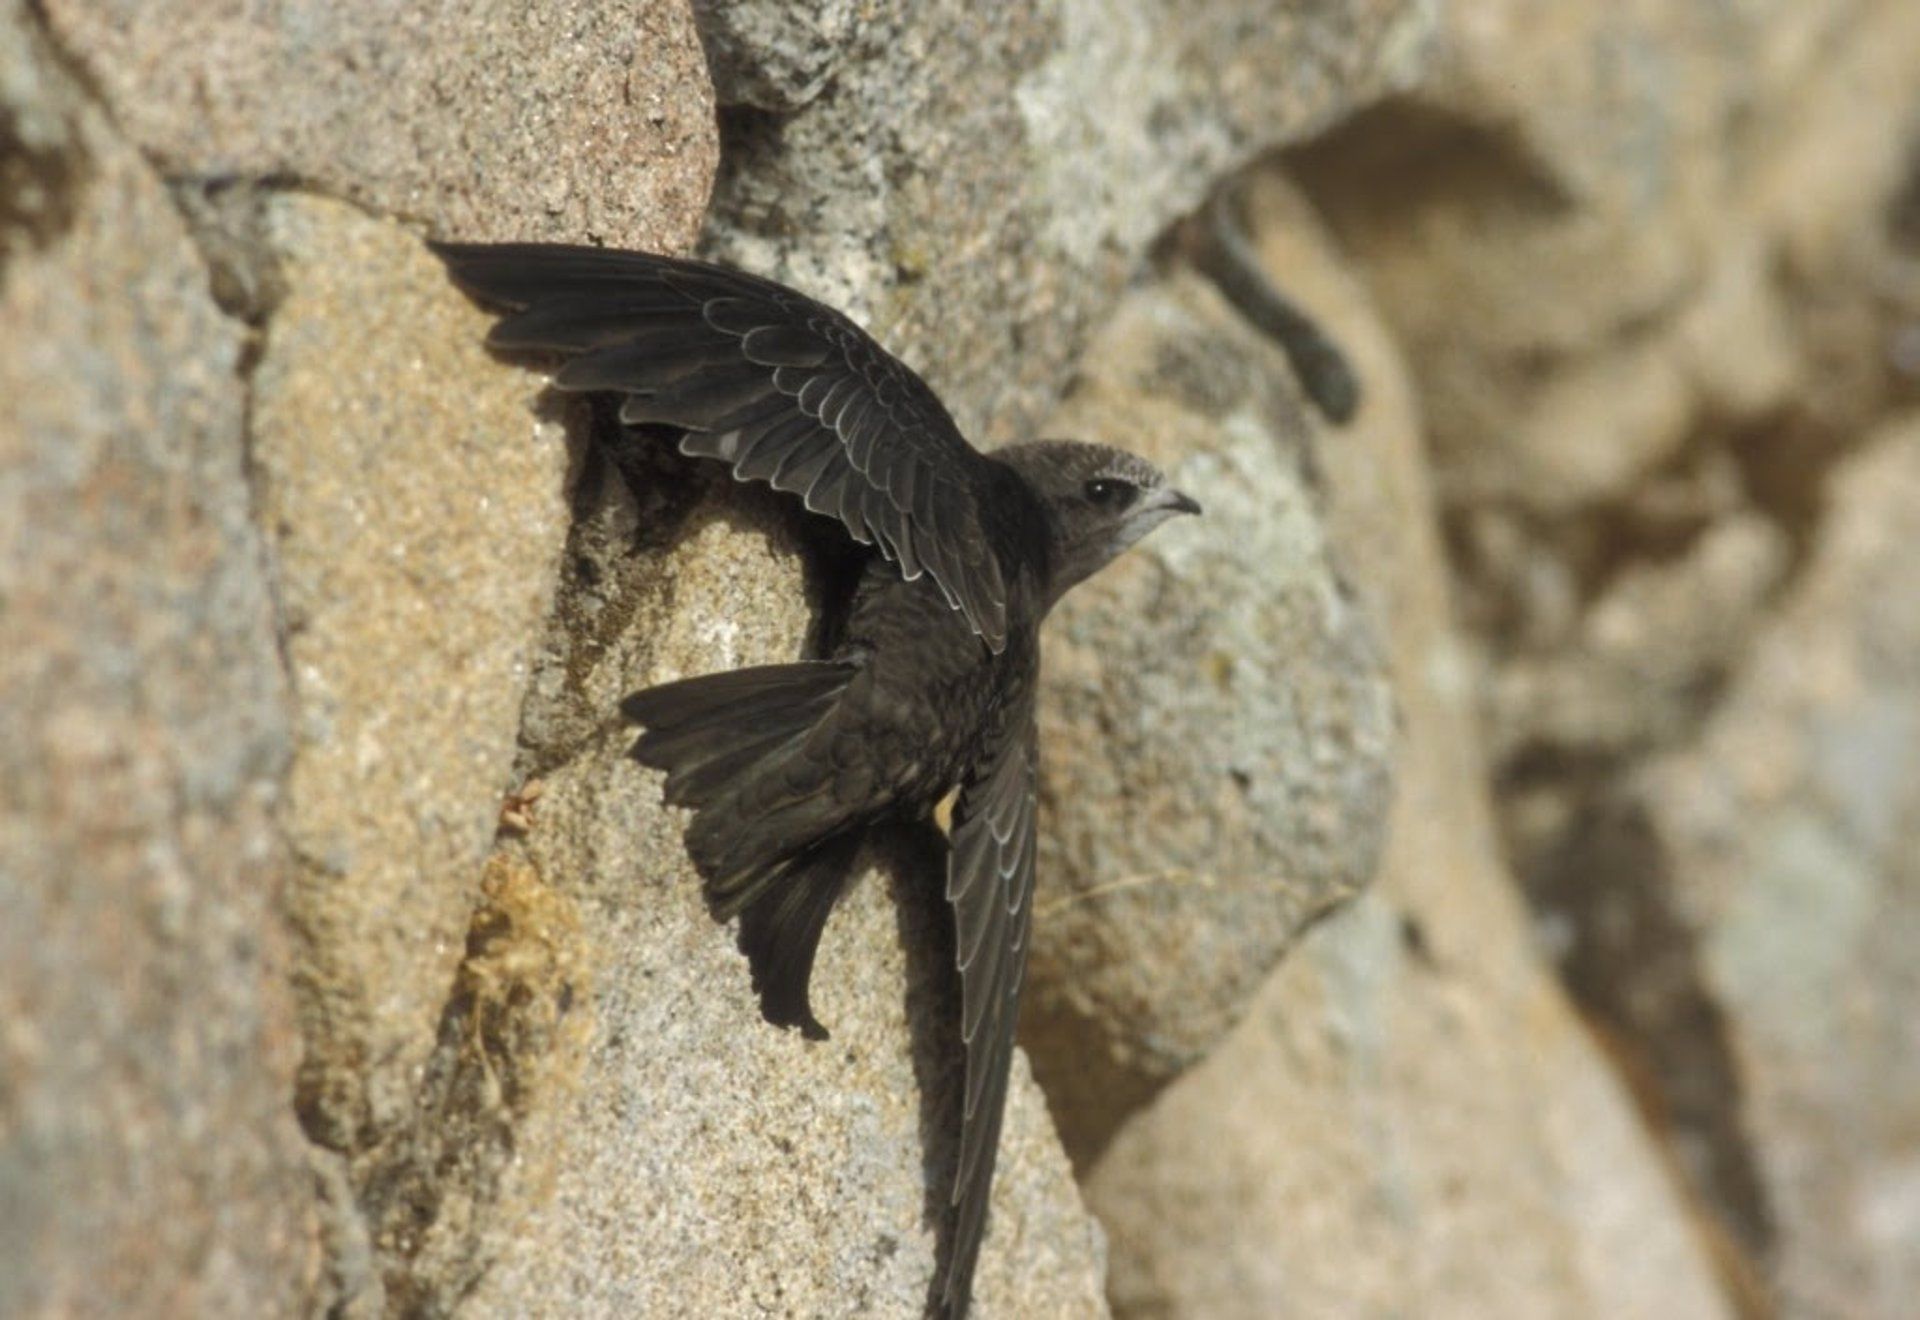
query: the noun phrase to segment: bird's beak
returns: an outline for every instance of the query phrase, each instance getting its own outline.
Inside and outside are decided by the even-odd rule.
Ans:
[[[1162,487],[1152,493],[1146,502],[1147,507],[1161,509],[1170,514],[1182,513],[1198,515],[1202,513],[1202,507],[1197,501],[1179,490],[1169,487]]]

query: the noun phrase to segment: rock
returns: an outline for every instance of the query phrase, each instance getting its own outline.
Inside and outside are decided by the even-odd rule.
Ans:
[[[1125,1115],[1202,1056],[1227,1032],[1292,941],[1312,921],[1359,890],[1377,864],[1390,790],[1394,714],[1374,625],[1352,596],[1325,533],[1308,422],[1277,345],[1262,341],[1200,277],[1183,271],[1130,295],[1090,345],[1076,385],[1045,433],[1089,437],[1146,455],[1205,508],[1202,518],[1163,531],[1064,600],[1045,634],[1041,842],[1034,950],[1024,1030],[1076,1161],[1088,1160]]]
[[[118,123],[170,176],[287,178],[389,215],[414,218],[443,236],[473,239],[556,239],[675,251],[691,243],[707,200],[718,148],[702,55],[685,0],[652,0],[634,7],[583,0],[534,10],[502,0],[395,7],[376,0],[260,6],[237,0],[51,0],[44,8],[58,37],[105,91]]]
[[[0,8],[0,585],[0,1037],[0,1312],[11,1316],[148,1313],[270,1315],[305,1312],[321,1263],[305,1144],[286,1101],[299,1048],[278,901],[287,866],[272,815],[291,736],[261,540],[251,520],[245,471],[241,335],[208,298],[207,274],[161,184],[64,67],[24,5]]]
[[[693,0],[693,9],[714,78],[716,99],[724,106],[747,105],[765,111],[790,112],[816,98],[831,79],[852,42],[857,14],[853,0],[816,0],[812,3],[767,4],[720,0]]]
[[[985,443],[1021,436],[1050,410],[1066,371],[1156,235],[1202,197],[1220,173],[1271,145],[1296,140],[1415,76],[1434,20],[1431,6],[1412,0],[1301,4],[1257,14],[1236,0],[1113,5],[1064,0],[987,7],[961,0],[868,11],[841,37],[832,0],[800,6],[754,2],[706,9],[708,38],[726,50],[720,67],[759,70],[763,83],[797,60],[831,84],[787,113],[727,115],[728,156],[710,220],[708,249],[748,268],[782,278],[852,313],[930,379],[969,433]],[[787,108],[800,93],[771,98],[735,88],[731,95]]]
[[[632,488],[605,466],[589,469],[569,558],[572,569],[528,715],[524,768],[545,782],[531,832],[504,849],[580,917],[571,952],[583,1035],[570,1081],[538,1090],[516,1116],[512,1142],[502,1145],[488,1268],[465,1307],[475,1315],[527,1315],[561,1295],[583,1314],[917,1314],[927,1302],[949,1187],[959,1058],[938,840],[910,832],[877,852],[827,928],[814,980],[814,1003],[833,1040],[817,1044],[764,1023],[732,931],[709,919],[680,837],[685,815],[660,805],[660,778],[625,757],[632,735],[612,718],[619,696],[655,681],[802,655],[809,614],[793,511],[764,492],[708,481],[646,448],[645,439],[622,457]],[[1104,1315],[1102,1240],[1081,1205],[1042,1099],[1019,1064],[976,1292],[978,1315]],[[512,1095],[517,1058],[506,1051],[492,1061]]]
[[[1538,958],[1496,846],[1464,668],[1449,633],[1447,595],[1412,391],[1386,334],[1300,204],[1267,187],[1253,205],[1266,266],[1352,356],[1367,399],[1354,425],[1323,448],[1332,540],[1352,557],[1361,597],[1388,622],[1405,730],[1398,791],[1381,872],[1368,893],[1307,933],[1231,1036],[1121,1129],[1088,1178],[1088,1198],[1110,1233],[1115,1315],[1236,1317],[1339,1314],[1720,1316],[1726,1312],[1707,1261],[1673,1185],[1625,1095]]]
[[[1920,58],[1920,11],[1894,0],[1815,6],[1759,5],[1707,15],[1641,1],[1562,6],[1547,20],[1508,2],[1456,10],[1439,38],[1433,77],[1410,94],[1362,115],[1296,156],[1295,171],[1366,272],[1406,349],[1426,403],[1468,617],[1497,671],[1490,733],[1503,775],[1537,798],[1541,778],[1592,775],[1595,764],[1691,734],[1704,702],[1763,613],[1770,578],[1784,571],[1819,503],[1807,469],[1832,463],[1889,397],[1893,305],[1920,316],[1884,230],[1907,160],[1887,106],[1909,105]],[[1587,658],[1601,614],[1622,615],[1621,579],[1676,604],[1602,665]],[[1705,543],[1723,519],[1773,541],[1724,598]],[[1660,711],[1643,710],[1619,680],[1627,670],[1654,676]]]
[[[302,945],[299,978],[307,1041],[298,1102],[311,1134],[342,1152],[364,1149],[408,1114],[460,960],[509,773],[530,658],[551,601],[568,517],[564,429],[540,403],[541,376],[497,362],[481,345],[490,318],[451,286],[440,263],[408,232],[335,202],[289,197],[271,201],[265,225],[286,287],[253,377],[252,436],[261,520],[270,532],[297,721],[282,824],[298,865],[287,908]]]
[[[1920,976],[1913,955],[1920,931],[1920,608],[1911,583],[1913,547],[1920,542],[1920,418],[1910,415],[1876,433],[1834,477],[1828,514],[1805,569],[1697,744],[1646,765],[1628,781],[1594,844],[1638,840],[1638,853],[1588,851],[1588,867],[1563,879],[1618,884],[1605,862],[1636,858],[1665,883],[1650,900],[1686,934],[1708,1015],[1688,1011],[1693,1001],[1616,970],[1631,953],[1594,924],[1580,966],[1643,990],[1608,1001],[1674,1096],[1730,1089],[1751,1165],[1759,1244],[1786,1316],[1896,1317],[1906,1311],[1920,1286],[1920,1109]],[[1695,1112],[1683,1111],[1682,1140],[1710,1186],[1718,1139]],[[1730,1078],[1705,1075],[1724,1056]]]
[[[1727,984],[1716,947],[1723,921],[1697,873],[1742,863],[1762,877],[1812,855],[1766,834],[1790,796],[1724,826],[1728,858],[1711,862],[1696,801],[1734,773],[1729,726],[1782,728],[1754,657],[1774,647],[1832,517],[1846,515],[1830,483],[1890,408],[1912,406],[1902,347],[1920,316],[1909,215],[1916,168],[1911,127],[1920,111],[1920,10],[1894,0],[1816,5],[1763,4],[1702,13],[1647,3],[1569,5],[1535,16],[1507,3],[1455,10],[1427,85],[1331,134],[1296,159],[1301,178],[1350,246],[1405,345],[1430,410],[1440,488],[1466,616],[1486,670],[1484,711],[1504,840],[1539,909],[1541,933],[1583,1006],[1604,1028],[1724,1251],[1732,1285],[1789,1314],[1846,1313],[1842,1287],[1885,1293],[1911,1269],[1862,1227],[1840,1243],[1847,1215],[1888,1216],[1902,1194],[1855,1185],[1886,1074],[1855,1077],[1858,1100],[1808,1099],[1784,1146],[1806,1150],[1801,1130],[1850,1132],[1816,1189],[1781,1174],[1757,1096],[1780,1071],[1764,1009]],[[1855,752],[1865,798],[1895,791],[1901,771],[1873,758],[1864,726]],[[1866,614],[1832,596],[1823,607],[1841,638]],[[1903,1002],[1874,970],[1869,1002]],[[1773,755],[1792,775],[1814,752]],[[1782,749],[1814,736],[1776,731]],[[1725,881],[1756,894],[1763,880]]]

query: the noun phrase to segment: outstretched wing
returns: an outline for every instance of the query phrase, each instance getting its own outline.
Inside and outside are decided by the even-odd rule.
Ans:
[[[460,286],[511,311],[489,335],[494,346],[571,354],[554,382],[560,389],[624,393],[620,417],[627,423],[660,422],[685,429],[682,451],[727,462],[736,476],[800,496],[811,511],[837,517],[859,542],[876,545],[911,581],[925,571],[994,651],[1004,648],[1008,591],[983,510],[996,484],[997,466],[969,445],[929,386],[840,313],[773,282],[709,264],[637,252],[547,244],[432,245]]]
[[[1027,963],[1035,866],[1037,746],[1031,695],[1009,706],[973,775],[965,783],[955,806],[947,894],[954,908],[957,959],[962,981],[962,1035],[966,1049],[965,1086],[958,1165],[952,1196],[956,1217],[942,1306],[951,1320],[965,1316],[984,1228],[1002,1125],[1021,991]]]

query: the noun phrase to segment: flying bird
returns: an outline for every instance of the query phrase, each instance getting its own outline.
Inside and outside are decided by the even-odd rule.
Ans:
[[[1005,1102],[1033,908],[1037,750],[1035,712],[1042,620],[1065,593],[1167,519],[1200,510],[1144,459],[1103,445],[1047,440],[976,451],[928,385],[844,315],[785,286],[727,268],[653,254],[551,244],[434,245],[458,285],[507,312],[488,336],[494,348],[559,353],[558,389],[618,393],[621,423],[677,427],[683,453],[725,462],[736,478],[792,494],[870,549],[832,654],[820,660],[740,669],[669,683],[630,696],[622,710],[642,730],[632,754],[666,773],[665,800],[695,810],[684,839],[716,919],[740,918],[740,937],[767,1020],[824,1039],[807,993],[818,942],[870,827],[903,817],[926,817],[955,790],[944,892],[954,915],[965,1061],[962,1118],[941,1312],[964,1318],[984,1227]]]

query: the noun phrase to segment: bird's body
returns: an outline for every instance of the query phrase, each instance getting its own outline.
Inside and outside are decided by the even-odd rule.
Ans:
[[[844,317],[788,288],[723,268],[646,254],[544,245],[437,246],[458,281],[478,296],[514,310],[491,337],[496,346],[567,353],[557,385],[623,393],[622,420],[682,427],[682,451],[727,463],[741,480],[764,480],[841,522],[857,541],[874,546],[829,657],[690,678],[637,692],[622,708],[643,730],[633,755],[666,773],[666,800],[695,810],[685,838],[716,918],[740,917],[740,937],[768,1020],[823,1037],[806,993],[819,938],[870,827],[892,818],[924,816],[957,789],[944,893],[953,906],[967,1070],[943,1309],[956,1320],[966,1314],[998,1144],[1032,912],[1037,758],[1034,715],[1041,621],[1064,592],[1170,516],[1199,509],[1142,460],[1101,446],[1041,441],[982,454],[968,445],[929,388]]]

